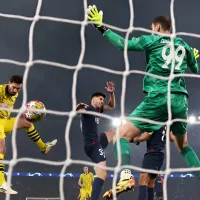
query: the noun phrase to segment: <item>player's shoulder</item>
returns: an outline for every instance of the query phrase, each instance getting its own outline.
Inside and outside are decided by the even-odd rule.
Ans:
[[[174,40],[175,44],[179,44],[183,46],[187,49],[190,49],[190,45],[185,41],[181,38],[179,37],[175,37]]]
[[[91,172],[88,173],[92,176],[93,176],[93,173]]]
[[[156,35],[144,34],[145,35],[141,35],[141,36],[136,38],[136,40],[139,40],[137,41],[142,40],[155,40],[157,38]]]
[[[6,89],[7,84],[0,84],[0,93],[4,93]]]

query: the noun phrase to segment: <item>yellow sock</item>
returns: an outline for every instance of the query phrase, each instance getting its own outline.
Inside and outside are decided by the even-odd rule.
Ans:
[[[4,164],[0,164],[0,185],[1,185],[6,182],[5,177],[5,173],[4,175],[5,168]],[[4,159],[4,155],[2,154],[0,154],[0,160],[3,160]]]
[[[31,127],[26,129],[27,133],[29,138],[34,141],[41,151],[45,150],[46,146],[46,145],[42,140],[39,134],[35,128],[33,124]]]

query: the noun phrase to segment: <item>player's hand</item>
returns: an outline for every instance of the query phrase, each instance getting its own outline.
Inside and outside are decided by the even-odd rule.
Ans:
[[[103,18],[103,11],[98,11],[95,5],[91,6],[92,5],[88,6],[87,13],[87,17],[89,21],[95,22],[94,26],[98,27],[97,28],[101,27]]]
[[[196,48],[192,48],[194,55],[194,56],[197,60],[199,57],[199,52]]]
[[[136,145],[139,145],[140,143],[138,140],[138,138],[141,136],[138,136],[133,139],[133,140]]]
[[[106,92],[113,93],[115,90],[115,84],[112,82],[107,82],[106,85],[108,85],[104,88],[108,91]]]
[[[77,111],[84,108],[85,106],[89,106],[87,104],[83,103],[79,103],[76,107],[76,111]]]

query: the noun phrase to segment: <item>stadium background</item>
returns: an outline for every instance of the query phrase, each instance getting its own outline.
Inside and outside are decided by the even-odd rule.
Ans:
[[[81,49],[80,30],[80,25],[76,25],[58,22],[54,22],[41,20],[36,23],[34,35],[34,59],[39,59],[62,63],[73,66],[77,64]],[[50,66],[37,64],[32,67],[28,76],[27,89],[28,87],[28,100],[38,99],[45,103],[48,109],[60,111],[70,111],[72,107],[71,93],[73,74],[74,70],[67,70]],[[63,161],[66,157],[66,150],[64,138],[65,134],[65,128],[68,118],[54,115],[47,115],[44,121],[35,125],[45,141],[51,140],[57,138],[59,143],[48,156],[43,156],[34,144],[27,137],[24,131],[17,132],[17,139],[18,157],[26,157],[37,158],[56,161]],[[28,35],[31,22],[15,19],[11,19],[0,17],[0,58],[12,59],[22,62],[26,62],[29,56],[28,47]],[[99,32],[90,25],[86,27],[85,35],[86,39],[86,50],[83,63],[98,65],[111,69],[118,70],[124,70],[125,68],[123,53],[115,48],[104,39]],[[114,81],[116,85],[116,96],[117,106],[115,110],[108,114],[116,117],[120,115],[121,76],[90,69],[82,69],[78,74],[77,95],[78,102],[89,102],[90,94],[96,91],[104,91],[105,81]],[[59,177],[16,177],[12,179],[13,188],[17,190],[20,194],[10,199],[24,199],[28,196],[43,197],[59,197]],[[150,28],[152,19],[156,16],[170,13],[170,0],[154,0],[150,1],[144,0],[134,0],[134,24],[138,27]],[[189,1],[185,0],[175,0],[175,9],[176,27],[178,32],[184,32],[199,33],[200,30],[197,24],[199,17],[199,10],[200,2],[193,0]],[[83,20],[84,16],[83,1],[44,0],[40,15],[45,16],[50,16],[76,20]],[[88,4],[95,4],[104,11],[104,22],[116,26],[123,28],[128,28],[129,24],[129,7],[128,0],[121,1],[89,0]],[[169,180],[168,189],[169,200],[191,200],[199,199],[199,182],[194,178],[174,178]],[[125,111],[127,115],[140,103],[144,96],[142,93],[142,81],[144,76],[133,74],[128,77],[127,86]],[[37,4],[37,0],[31,0],[27,1],[23,0],[8,0],[0,2],[0,12],[9,14],[22,15],[33,18]],[[72,159],[89,160],[84,154],[82,138],[79,127],[79,120],[77,116],[73,121],[70,133],[70,138],[72,155]],[[198,91],[199,79],[191,78],[187,78],[187,87],[190,94],[189,114],[200,115],[199,104],[199,95]],[[14,172],[25,172],[60,173],[61,167],[57,167],[26,162],[15,165]],[[10,64],[0,63],[0,83],[7,83],[10,76],[14,74],[23,74],[25,68]],[[78,178],[65,178],[64,190],[66,195],[65,199],[69,200],[76,199],[80,189],[77,185]],[[145,58],[144,53],[137,53],[129,52],[130,69],[136,69],[144,71],[145,67]],[[199,143],[200,139],[199,131],[199,125],[189,125],[189,141],[200,157]],[[145,151],[145,143],[138,146],[132,145],[132,163],[137,166],[141,166],[141,162]],[[171,145],[171,167],[186,167],[185,163],[176,151],[173,145]],[[112,167],[116,163],[113,154],[112,145],[110,145],[106,151],[107,155],[108,165]],[[191,46],[200,49],[199,39],[191,37],[183,37]],[[7,136],[7,150],[6,159],[11,159],[12,155],[11,140],[11,135]],[[71,165],[66,172],[73,173],[81,173],[83,165]],[[103,131],[112,127],[111,121],[102,119],[100,125],[100,130]],[[136,188],[136,192],[123,195],[120,199],[135,199],[137,192]],[[20,108],[23,95],[21,92],[16,104],[16,108]],[[105,184],[104,191],[110,187],[112,179],[108,179]],[[143,32],[133,32],[130,36],[139,36]],[[4,199],[4,196],[0,196],[0,199]]]

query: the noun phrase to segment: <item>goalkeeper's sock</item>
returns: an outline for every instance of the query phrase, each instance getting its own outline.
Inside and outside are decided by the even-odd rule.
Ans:
[[[186,148],[185,146],[181,152],[181,154],[184,158],[186,162],[189,167],[200,167],[200,162],[196,154],[193,149],[189,146],[186,146]],[[196,177],[200,180],[200,171],[195,171],[194,173]]]
[[[91,200],[98,200],[101,192],[102,187],[104,183],[104,180],[100,178],[96,177],[94,180],[92,190]]]
[[[4,183],[6,182],[4,173],[5,169],[5,168],[4,164],[0,164],[0,186]],[[4,155],[2,154],[0,154],[0,160],[3,160],[4,159]]]
[[[130,157],[130,147],[129,143],[126,139],[122,138],[121,137],[119,142],[120,142],[121,155],[121,159],[122,159],[121,165],[129,165],[131,164]],[[114,151],[117,161],[118,159],[118,153],[117,148],[117,144],[115,141],[114,147]]]
[[[153,200],[154,198],[154,193],[153,188],[148,188],[148,200]]]
[[[44,151],[46,148],[46,144],[42,141],[41,137],[35,128],[33,124],[31,127],[26,129],[27,133],[29,138],[34,141],[41,151]]]
[[[139,188],[138,200],[146,200],[147,196],[147,186],[143,185],[142,184]]]

